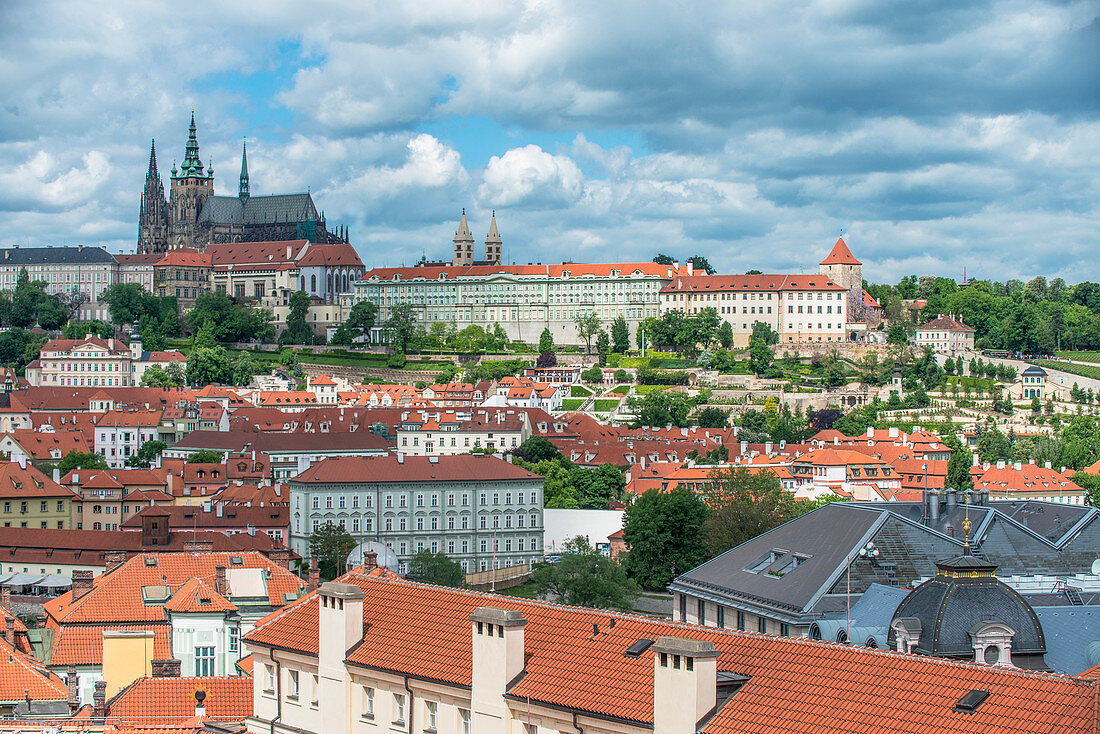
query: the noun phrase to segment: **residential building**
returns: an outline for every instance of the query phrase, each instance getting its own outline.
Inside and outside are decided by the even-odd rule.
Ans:
[[[833,494],[863,501],[894,499],[893,493],[901,489],[901,475],[883,459],[857,451],[831,448],[814,449],[794,459],[791,463],[790,470],[796,484],[796,497],[814,499]]]
[[[127,459],[136,454],[144,442],[158,440],[161,417],[161,411],[111,410],[96,420],[94,432],[95,451],[104,457],[109,466],[121,469],[127,465]]]
[[[134,385],[133,374],[133,356],[127,344],[114,338],[104,339],[90,335],[82,339],[50,339],[42,348],[38,360],[27,367],[26,376],[32,386],[94,387],[99,386],[125,387]]]
[[[85,321],[95,319],[110,322],[107,305],[98,301],[104,290],[118,281],[118,261],[102,247],[81,246],[72,247],[46,247],[30,248],[17,246],[5,249],[0,260],[0,289],[15,290],[21,270],[26,270],[30,280],[46,281],[47,285],[46,292],[62,296],[80,293],[86,300],[76,312],[77,320]]]
[[[153,676],[139,678],[106,701],[102,717],[104,724],[118,726],[121,734],[123,729],[129,730],[135,722],[160,729],[171,728],[175,734],[189,734],[186,730],[187,725],[196,724],[200,730],[205,730],[204,722],[211,727],[231,726],[236,722],[240,722],[252,713],[253,682],[251,675],[179,676],[180,661],[158,661]],[[193,694],[201,690],[205,695],[200,703]],[[132,734],[145,734],[139,728]]]
[[[13,461],[21,459],[48,462],[57,462],[71,452],[87,453],[95,449],[88,442],[84,432],[77,430],[38,430],[22,429],[5,432],[0,438],[0,452],[6,452]]]
[[[70,472],[60,479],[60,484],[73,492],[72,527],[78,530],[119,531],[122,523],[147,507],[168,505],[172,503],[172,476],[169,472],[151,469],[109,469],[105,470],[77,470]]]
[[[24,456],[15,461],[0,462],[0,523],[6,528],[72,529],[72,507],[73,493],[28,463]]]
[[[1097,681],[812,641],[685,625],[664,620],[351,574],[329,583],[290,608],[260,622],[243,643],[255,659],[254,712],[245,722],[249,734],[343,734],[397,731],[492,734],[521,733],[679,734],[763,731],[815,732],[902,731],[920,734],[961,730],[1005,734],[1030,734],[1038,729],[1076,734],[1096,733]]]
[[[159,415],[158,439],[170,445],[174,444],[185,435],[195,431],[215,431],[226,432],[230,429],[229,413],[220,401],[198,399],[200,400],[182,400],[165,408]]]
[[[543,478],[489,455],[406,456],[400,453],[386,456],[327,458],[290,479],[291,515],[290,547],[300,554],[308,554],[309,535],[328,522],[345,527],[358,542],[373,541],[383,543],[396,554],[403,574],[411,557],[421,550],[445,553],[469,572],[533,562],[542,558]]]
[[[285,568],[256,552],[198,552],[194,553],[140,553],[94,579],[89,571],[74,573],[72,590],[44,604],[45,628],[53,637],[43,659],[49,670],[62,671],[75,665],[81,703],[91,703],[96,681],[105,681],[109,698],[140,677],[151,675],[153,660],[180,660],[182,675],[234,675],[236,661],[245,656],[240,641],[262,617],[299,597],[306,584]]]
[[[221,532],[228,536],[243,534],[251,535],[262,534],[267,535],[279,546],[286,546],[289,515],[287,505],[267,506],[260,500],[255,506],[229,505],[208,499],[200,505],[184,505],[145,507],[122,523],[121,530],[139,533],[146,522],[145,518],[166,518],[171,527]]]
[[[198,296],[211,291],[211,253],[181,248],[158,254],[158,259],[154,266],[155,282],[149,291],[160,297],[176,297],[179,313],[184,313],[193,306]]]
[[[755,322],[760,321],[779,333],[780,343],[823,342],[841,342],[846,340],[847,306],[847,289],[823,275],[760,274],[756,275],[693,275],[673,277],[660,293],[660,310],[662,314],[676,309],[691,316],[707,308],[714,308],[721,319],[731,325],[734,335],[734,347],[739,348],[747,347]]]
[[[137,253],[133,254],[115,254],[113,257],[118,264],[117,269],[117,283],[134,283],[139,285],[148,293],[155,294],[155,266],[162,257],[160,253]]]
[[[975,330],[950,315],[940,314],[937,318],[922,325],[917,328],[914,343],[918,348],[929,347],[939,353],[954,355],[974,349]]]
[[[474,324],[490,329],[498,322],[510,339],[536,344],[543,330],[549,328],[556,344],[581,344],[574,319],[594,311],[605,324],[623,316],[632,333],[644,318],[659,316],[661,288],[674,277],[690,272],[690,267],[649,263],[579,263],[508,265],[426,265],[404,268],[374,268],[355,284],[355,301],[369,301],[378,307],[377,324],[385,323],[395,305],[410,305],[418,322],[426,328],[436,322],[455,325],[459,330]],[[379,326],[371,337],[382,337]]]
[[[13,718],[26,719],[53,717],[67,717],[70,712],[68,703],[69,695],[67,684],[60,676],[50,671],[37,659],[21,650],[5,637],[0,637],[0,715],[5,721]],[[25,722],[33,727],[32,722]]]
[[[1088,493],[1068,477],[1070,473],[1054,471],[1048,463],[1045,467],[1024,463],[1006,463],[1002,461],[992,466],[988,463],[972,468],[971,473],[974,477],[974,489],[988,492],[989,499],[1006,501],[1035,500],[1063,504],[1088,505]]]
[[[455,412],[410,411],[397,427],[397,446],[399,451],[411,456],[464,454],[476,449],[492,452],[503,451],[519,447],[532,434],[528,415],[522,411],[510,415],[500,411],[491,413],[474,409],[469,417],[461,417]]]

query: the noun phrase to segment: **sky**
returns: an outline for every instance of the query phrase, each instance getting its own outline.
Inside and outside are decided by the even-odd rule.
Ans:
[[[367,267],[410,265],[421,257],[446,260],[463,207],[480,248],[495,210],[506,262],[647,261],[660,251],[680,260],[702,253],[721,272],[813,272],[842,232],[871,282],[892,282],[909,273],[955,277],[1100,279],[1100,4],[1094,0],[913,0],[904,3],[838,0],[704,2],[355,0],[196,2],[7,0],[0,37],[0,246],[98,244],[117,252],[133,251],[150,141],[155,138],[162,177],[182,155],[193,107],[203,163],[214,160],[216,193],[236,193],[242,141],[247,141],[252,195],[310,190],[331,226],[344,224]]]

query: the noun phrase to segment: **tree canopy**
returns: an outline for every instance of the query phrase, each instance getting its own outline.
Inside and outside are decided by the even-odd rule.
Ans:
[[[409,578],[420,582],[455,588],[461,588],[465,586],[465,573],[460,564],[442,552],[434,552],[424,549],[416,553],[410,560],[408,574]]]
[[[558,562],[539,564],[532,573],[530,580],[537,593],[564,604],[606,609],[630,610],[638,593],[638,587],[617,562],[595,551],[585,536],[576,536],[565,543],[564,550]]]
[[[344,572],[347,558],[357,544],[355,540],[343,526],[327,521],[310,535],[309,544],[311,555],[317,558],[319,574],[323,580],[332,580]]]
[[[703,540],[703,529],[710,511],[695,492],[681,488],[667,492],[651,489],[635,499],[626,510],[623,539],[629,550],[625,555],[624,565],[630,577],[647,590],[663,591],[674,577],[695,567],[709,558]]]

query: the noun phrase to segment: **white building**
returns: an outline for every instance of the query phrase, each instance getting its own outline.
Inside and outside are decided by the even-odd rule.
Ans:
[[[146,441],[158,440],[161,411],[119,411],[113,410],[106,413],[95,422],[94,433],[94,450],[101,455],[112,468],[124,468],[128,458],[134,455]]]
[[[935,352],[952,355],[974,350],[975,330],[950,316],[941,315],[916,329],[915,343],[917,347],[931,347]]]
[[[133,356],[128,344],[113,338],[105,340],[95,336],[88,336],[83,339],[51,339],[42,348],[39,358],[27,366],[25,377],[32,386],[56,387],[99,386],[122,387],[133,386]]]

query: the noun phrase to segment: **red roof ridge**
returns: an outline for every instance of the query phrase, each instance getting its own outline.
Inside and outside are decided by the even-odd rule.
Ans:
[[[820,264],[823,265],[844,264],[851,265],[861,265],[862,263],[855,258],[841,236],[835,244],[829,254]]]

